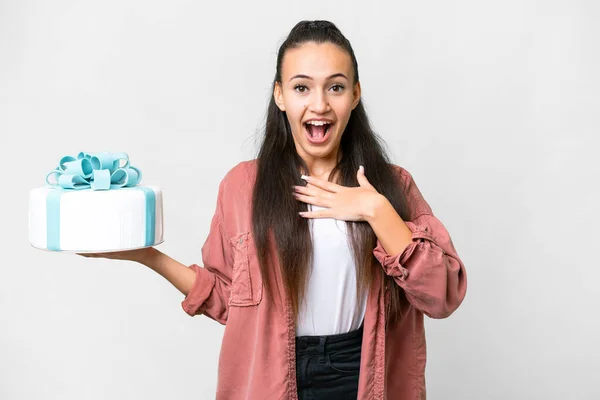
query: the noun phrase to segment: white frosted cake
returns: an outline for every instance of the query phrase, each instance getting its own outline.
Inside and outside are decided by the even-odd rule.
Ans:
[[[145,186],[137,184],[141,178],[141,171],[129,165],[127,157],[125,165],[119,167],[118,155],[124,160],[123,153],[104,153],[104,159],[98,160],[93,153],[80,153],[79,158],[63,157],[57,169],[49,173],[46,180],[48,185],[30,190],[29,205],[29,239],[32,246],[43,250],[86,253],[87,252],[105,252],[134,249],[157,245],[163,242],[163,202],[161,189],[156,186]],[[81,178],[73,179],[73,164],[79,166]],[[115,168],[107,168],[103,180],[101,164],[114,164]],[[57,176],[56,183],[48,181],[48,176]],[[114,162],[106,154],[114,156]]]

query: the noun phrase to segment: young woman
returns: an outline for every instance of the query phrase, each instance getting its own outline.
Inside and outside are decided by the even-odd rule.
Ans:
[[[210,232],[202,250],[203,266],[185,266],[153,248],[92,256],[134,260],[148,266],[169,280],[186,296],[181,306],[190,315],[203,314],[225,325],[218,369],[217,399],[424,399],[426,354],[423,314],[433,318],[446,318],[461,304],[466,292],[466,271],[443,225],[432,213],[408,171],[390,163],[370,125],[362,103],[357,62],[351,45],[334,24],[326,21],[302,21],[295,26],[279,50],[264,138],[257,159],[238,164],[222,179]]]

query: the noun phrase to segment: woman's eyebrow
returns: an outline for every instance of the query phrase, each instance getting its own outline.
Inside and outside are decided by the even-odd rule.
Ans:
[[[313,80],[313,78],[309,76],[302,74],[298,74],[289,79],[291,81],[295,79],[302,79]],[[335,73],[326,78],[326,80],[328,80],[339,77],[345,78],[347,80],[349,79],[342,73]]]

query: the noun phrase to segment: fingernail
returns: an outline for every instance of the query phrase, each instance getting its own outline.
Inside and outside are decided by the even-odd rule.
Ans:
[[[302,174],[301,179],[306,180],[308,181],[310,178],[308,176],[304,175],[303,176]]]
[[[361,164],[359,167],[359,170],[364,173],[364,168]]]

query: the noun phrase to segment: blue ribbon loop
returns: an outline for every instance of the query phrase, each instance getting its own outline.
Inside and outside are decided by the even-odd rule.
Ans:
[[[135,186],[141,181],[142,175],[141,170],[131,165],[127,154],[122,152],[116,153],[107,152],[93,153],[80,152],[77,157],[69,156],[65,156],[61,158],[57,167],[46,175],[46,183],[54,187],[58,187],[65,189],[82,190],[80,189],[105,190]]]

